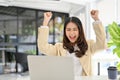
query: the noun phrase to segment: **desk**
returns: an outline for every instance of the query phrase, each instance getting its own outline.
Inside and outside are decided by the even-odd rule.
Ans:
[[[103,62],[112,62],[112,63],[119,61],[119,58],[115,55],[112,54],[112,53],[100,52],[102,53],[98,53],[93,56],[92,57],[92,64],[93,62],[92,68],[94,68],[93,71],[95,68],[94,64],[97,63],[97,67],[98,71],[97,69],[97,75],[101,75],[100,72],[100,64]],[[111,64],[113,65],[115,64]],[[109,65],[108,64],[108,66],[109,66]],[[107,72],[107,69],[106,70]],[[106,74],[107,74],[107,73],[106,72]],[[95,75],[95,74],[94,73],[94,75]]]
[[[15,48],[0,48],[0,49],[2,52],[2,62],[4,66],[5,64],[5,55],[4,51],[7,50],[15,50]]]
[[[30,79],[29,75],[21,76],[23,75],[17,74],[3,74],[5,75],[0,75],[0,80],[30,80]],[[75,80],[108,80],[107,77],[108,76],[78,76],[80,77],[75,77]]]
[[[82,76],[78,77],[75,77],[75,80],[108,80],[107,77],[108,76]]]
[[[2,63],[3,67],[0,72],[0,73],[4,73],[5,65],[6,67],[5,56],[5,50],[15,50],[15,48],[0,48],[0,49],[2,52]],[[1,63],[0,65],[1,67]]]

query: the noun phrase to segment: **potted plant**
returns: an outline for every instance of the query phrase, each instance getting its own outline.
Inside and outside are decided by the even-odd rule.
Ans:
[[[113,54],[115,54],[119,57],[117,58],[120,58],[120,27],[116,22],[112,22],[114,23],[108,25],[108,32],[110,35],[110,40],[108,42],[108,47],[115,46],[115,48],[113,50]],[[118,61],[117,66],[118,71],[120,71],[120,61],[119,63]]]

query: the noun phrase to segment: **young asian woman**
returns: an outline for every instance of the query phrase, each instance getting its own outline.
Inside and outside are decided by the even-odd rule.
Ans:
[[[99,19],[98,14],[99,14],[98,10],[93,10],[90,12],[92,19],[93,17],[94,22],[93,23],[93,28],[95,32],[96,36],[96,40],[86,40],[84,33],[83,27],[82,23],[79,18],[75,17],[70,17],[66,18],[64,25],[63,42],[61,43],[57,43],[54,45],[48,43],[49,29],[49,28],[48,24],[52,16],[52,12],[45,12],[44,15],[43,25],[42,26],[38,28],[38,47],[39,51],[47,55],[60,56],[62,56],[73,57],[74,61],[75,69],[75,75],[82,76],[88,76],[92,75],[91,60],[92,55],[98,51],[102,50],[106,48],[106,43],[105,39],[106,39],[105,35],[105,31],[101,21]]]

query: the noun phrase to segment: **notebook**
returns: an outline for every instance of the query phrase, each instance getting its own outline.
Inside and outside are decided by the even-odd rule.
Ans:
[[[71,57],[67,57],[55,56],[41,56],[33,55],[29,55],[28,58],[28,64],[29,68],[30,80],[74,80],[74,70],[73,61]]]

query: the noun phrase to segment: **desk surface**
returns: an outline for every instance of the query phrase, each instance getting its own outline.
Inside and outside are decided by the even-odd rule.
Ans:
[[[15,48],[0,48],[0,50],[15,50]]]
[[[29,75],[17,74],[3,74],[5,75],[1,74],[0,75],[0,80],[30,80],[30,79]],[[108,76],[78,76],[80,77],[75,77],[75,80],[108,80],[107,77]]]

